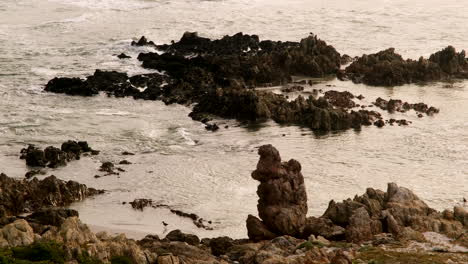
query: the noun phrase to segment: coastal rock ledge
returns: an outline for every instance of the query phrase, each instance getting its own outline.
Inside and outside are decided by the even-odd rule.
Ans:
[[[249,214],[247,221],[248,239],[233,239],[228,237],[202,238],[176,230],[170,231],[164,239],[151,234],[140,240],[129,239],[124,235],[111,236],[104,232],[94,233],[79,218],[77,211],[60,208],[97,192],[75,182],[63,182],[52,176],[43,180],[16,180],[0,174],[0,204],[4,210],[0,220],[0,263],[17,264],[101,264],[105,263],[118,264],[260,264],[284,263],[289,264],[419,263],[468,263],[468,212],[462,206],[440,213],[430,207],[408,189],[389,182],[387,192],[368,188],[365,194],[340,202],[330,201],[328,208],[321,217],[307,217],[307,197],[300,163],[293,159],[283,163],[277,149],[270,144],[259,147],[260,159],[251,177],[259,182],[258,191],[258,218]],[[28,216],[23,213],[29,211],[35,211]]]

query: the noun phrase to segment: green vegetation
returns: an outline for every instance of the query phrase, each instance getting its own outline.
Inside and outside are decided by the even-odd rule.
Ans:
[[[92,257],[87,253],[89,252],[83,251],[83,253],[77,256],[76,259],[80,264],[102,264],[102,261],[96,258]]]
[[[124,256],[117,256],[112,258],[111,259],[111,264],[133,264],[133,263],[128,257]]]
[[[62,264],[66,262],[66,253],[62,245],[53,241],[51,242],[35,243],[31,245],[23,247],[6,248],[0,249],[0,264]],[[76,259],[79,264],[102,264],[102,261],[89,255],[85,250],[83,253],[77,256]],[[119,257],[114,264],[127,264],[131,263],[128,259],[128,262],[122,261]]]
[[[300,249],[305,248],[308,250],[309,250],[314,247],[314,244],[309,241],[307,241],[305,242],[300,244],[296,249]]]
[[[29,264],[33,263],[42,264],[63,264],[65,260],[66,253],[61,245],[55,242],[45,242],[43,243],[37,243],[27,246],[23,247],[5,248],[0,250],[0,264]]]

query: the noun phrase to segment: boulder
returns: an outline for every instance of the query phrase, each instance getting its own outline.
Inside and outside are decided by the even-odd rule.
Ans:
[[[176,241],[185,242],[189,244],[189,245],[193,245],[195,246],[199,244],[200,243],[200,239],[195,235],[189,234],[184,233],[177,229],[178,230],[174,230],[168,233],[165,238],[169,240],[170,241]]]
[[[9,224],[0,229],[0,248],[11,247],[26,246],[31,244],[35,242],[36,238],[35,234],[34,234],[33,230],[26,220],[22,219],[19,219]]]
[[[230,247],[234,246],[234,241],[233,239],[226,236],[222,236],[224,237],[219,237],[211,239],[209,243],[209,247],[211,248],[211,253],[216,256],[225,255],[228,251]]]
[[[261,220],[254,216],[250,215],[249,214],[246,223],[247,228],[248,232],[248,237],[254,241],[267,240],[273,239],[273,238],[277,237],[277,235],[270,231],[267,227]]]

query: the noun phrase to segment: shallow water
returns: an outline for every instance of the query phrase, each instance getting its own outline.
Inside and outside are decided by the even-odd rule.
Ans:
[[[284,159],[295,158],[301,162],[308,192],[309,215],[320,215],[331,199],[339,200],[363,193],[367,187],[386,189],[386,182],[394,182],[412,189],[431,206],[440,209],[451,208],[468,195],[468,94],[465,82],[455,83],[450,89],[440,82],[426,86],[410,85],[392,88],[370,87],[334,80],[317,84],[316,89],[348,90],[366,96],[365,102],[369,103],[377,97],[403,99],[410,102],[423,102],[440,108],[440,113],[432,117],[417,118],[414,111],[393,116],[412,120],[413,124],[407,127],[372,127],[317,136],[307,128],[279,126],[272,121],[250,128],[227,119],[219,122],[230,126],[215,133],[206,131],[203,126],[186,116],[191,110],[182,106],[166,106],[162,103],[110,98],[103,95],[91,98],[70,97],[41,92],[43,85],[54,76],[86,76],[97,68],[122,70],[132,74],[146,72],[135,59],[138,53],[150,49],[129,46],[131,39],[143,35],[160,44],[179,39],[184,31],[198,31],[202,36],[217,37],[238,32],[257,34],[263,39],[298,40],[313,32],[343,53],[354,56],[377,51],[393,46],[405,57],[417,58],[421,55],[426,56],[450,44],[460,49],[468,47],[466,4],[453,0],[437,1],[433,0],[397,1],[380,0],[288,1],[241,1],[59,0],[42,1],[24,0],[2,0],[0,4],[0,165],[0,170],[11,176],[22,177],[26,171],[24,161],[18,159],[19,150],[29,142],[42,146],[57,145],[68,139],[87,140],[92,147],[101,150],[101,155],[70,163],[67,167],[47,171],[63,179],[72,179],[94,187],[109,190],[107,194],[73,205],[87,224],[124,231],[162,234],[166,231],[160,221],[169,222],[168,229],[178,228],[204,236],[228,235],[234,237],[246,237],[245,220],[248,214],[256,213],[256,182],[249,177],[258,159],[255,148],[262,144],[270,143],[277,147]],[[150,198],[213,221],[214,231],[198,230],[190,221],[177,217],[165,209],[148,209],[140,213],[123,204],[136,198]],[[128,171],[117,177],[94,178],[102,161],[117,161],[128,159],[134,164],[121,166]],[[132,55],[131,60],[119,60],[114,55],[123,52]],[[136,156],[120,156],[121,151],[136,152]]]

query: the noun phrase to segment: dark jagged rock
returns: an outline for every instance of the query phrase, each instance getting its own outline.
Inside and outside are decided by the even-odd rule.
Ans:
[[[419,82],[425,82],[445,80],[452,78],[468,78],[468,62],[465,56],[465,51],[457,53],[453,47],[449,46],[443,50],[431,55],[428,60],[421,57],[418,61],[409,59],[405,60],[392,48],[379,52],[375,54],[365,55],[359,58],[346,68],[346,75],[355,83],[363,83],[371,85],[393,86]]]
[[[133,41],[131,43],[132,46],[156,46],[153,41],[148,41],[145,36],[142,36],[137,42]]]
[[[132,207],[133,208],[138,210],[142,210],[147,207],[158,208],[165,208],[169,209],[171,213],[175,214],[181,217],[188,218],[192,220],[193,224],[199,228],[202,228],[207,230],[211,230],[214,229],[210,226],[213,222],[209,220],[206,220],[202,218],[196,214],[192,213],[188,213],[183,211],[171,208],[169,205],[164,204],[160,204],[152,203],[154,202],[150,199],[135,199],[135,200],[129,203]]]
[[[26,180],[17,180],[9,177],[4,174],[0,174],[0,188],[1,192],[0,199],[0,216],[11,215],[17,215],[26,212],[33,212],[48,207],[67,206],[73,202],[83,200],[87,197],[102,193],[103,191],[97,190],[92,188],[88,188],[84,185],[74,181],[63,181],[58,179],[54,176],[45,177],[42,181],[35,178],[30,181]]]
[[[346,54],[343,54],[340,59],[341,66],[342,65],[344,65],[349,63],[353,61],[353,58]]]
[[[25,178],[28,179],[29,179],[35,176],[36,175],[45,175],[46,173],[45,171],[41,170],[32,170],[28,171],[25,175]]]
[[[153,203],[151,199],[136,199],[130,203],[133,209],[143,210],[145,207],[152,206]]]
[[[46,86],[46,91],[78,95],[91,95],[103,92],[116,97],[130,96],[136,99],[153,100],[161,100],[166,104],[196,105],[190,115],[193,119],[206,123],[216,116],[256,122],[271,119],[281,124],[305,126],[319,131],[342,130],[352,128],[359,129],[363,125],[381,124],[377,113],[347,110],[357,106],[347,92],[328,92],[322,97],[316,98],[318,94],[306,99],[301,96],[290,102],[287,97],[267,91],[259,91],[252,88],[260,86],[283,85],[292,82],[292,76],[299,75],[311,77],[321,77],[332,74],[345,74],[340,71],[341,56],[335,49],[313,35],[307,37],[298,42],[276,42],[268,40],[260,41],[258,36],[239,33],[216,40],[201,37],[194,33],[186,32],[179,41],[171,44],[154,46],[164,54],[154,52],[140,53],[138,57],[143,67],[157,70],[165,74],[144,74],[130,77],[124,73],[97,70],[93,75],[84,80],[79,79],[63,78],[51,80]],[[401,57],[390,50],[365,60],[364,67],[361,59],[352,64],[346,74],[351,76],[354,66],[358,78],[362,68],[369,69],[375,61],[386,59],[396,60]],[[143,37],[135,45],[155,45]],[[300,86],[289,86],[283,91],[301,90]],[[212,131],[217,129],[216,125],[207,124],[207,129]]]
[[[79,160],[82,153],[89,153],[96,154],[96,151],[91,149],[85,141],[78,142],[69,140],[69,141],[62,143],[61,149],[51,146],[47,147],[44,151],[32,145],[30,145],[20,151],[21,155],[20,158],[25,160],[27,165],[33,167],[45,167],[56,168],[60,166],[65,166],[69,161],[74,160]]]
[[[45,87],[45,91],[49,92],[58,93],[64,93],[69,95],[92,96],[98,94],[98,90],[88,85],[84,81],[79,78],[59,78],[55,77],[55,78],[49,81]]]
[[[376,121],[375,120],[374,125],[380,128],[384,126],[385,126],[385,122],[381,119],[380,119]]]
[[[185,242],[189,244],[189,245],[193,245],[195,246],[199,244],[200,243],[200,239],[195,235],[189,234],[184,233],[177,229],[178,230],[174,230],[168,233],[165,238],[169,240],[170,241],[176,241]]]
[[[96,95],[101,91],[105,92],[110,95],[113,95],[117,97],[130,96],[138,95],[141,92],[129,82],[127,74],[114,71],[106,71],[96,70],[93,76],[88,76],[86,80],[82,80],[77,78],[55,78],[47,83],[45,90],[46,91],[57,93],[64,93],[70,95],[91,96]]]
[[[341,108],[335,108],[323,97],[315,99],[311,96],[306,99],[300,96],[293,101],[288,101],[284,96],[267,92],[267,93],[251,90],[219,91],[212,95],[204,97],[193,109],[192,116],[202,116],[208,113],[227,118],[234,118],[239,120],[260,121],[271,119],[281,124],[293,124],[305,126],[315,130],[329,131],[332,130],[342,130],[352,128],[359,128],[363,125],[370,125],[376,120],[380,118],[378,113],[369,111],[354,111],[348,112]]]
[[[334,240],[343,240],[345,237],[345,232],[346,230],[342,227],[333,223],[330,219],[325,218],[321,217],[320,218],[314,217],[308,217],[306,220],[306,224],[304,227],[303,234],[302,232],[301,236],[307,239],[310,235],[321,236],[327,239]]]
[[[37,211],[28,216],[27,219],[30,222],[38,223],[39,224],[44,225],[61,226],[66,218],[73,217],[78,217],[79,215],[77,211],[72,209],[52,208],[53,209],[48,208],[50,209],[45,209]]]
[[[128,59],[132,57],[125,54],[126,53],[122,53],[116,56],[120,59]]]
[[[418,112],[426,113],[426,115],[430,116],[436,113],[439,113],[439,109],[436,108],[432,106],[428,106],[427,104],[420,102],[422,103],[411,104],[407,102],[403,102],[402,100],[398,99],[392,99],[388,100],[388,101],[382,98],[378,97],[374,103],[373,104],[383,110],[385,110],[391,113],[398,112],[404,112],[408,111],[412,109]]]
[[[342,92],[331,90],[325,92],[324,98],[328,100],[330,104],[338,107],[345,108],[352,108],[356,106],[355,102],[352,99],[356,98],[353,94],[347,91]]]
[[[246,221],[246,225],[248,232],[248,236],[250,240],[256,241],[272,239],[278,236],[269,230],[267,226],[259,219],[256,217],[252,215],[248,215],[248,217]]]
[[[25,159],[27,165],[33,167],[45,167],[47,163],[44,152],[43,150],[39,149],[33,145],[29,145],[27,148],[23,149],[20,151],[21,155],[20,157],[21,159]]]
[[[103,162],[100,167],[99,170],[99,171],[106,172],[109,174],[115,174],[114,169],[116,169],[113,163],[111,162]]]
[[[257,190],[259,198],[257,206],[260,218],[266,227],[273,233],[280,235],[300,235],[305,224],[307,211],[307,197],[303,177],[301,173],[301,167],[300,163],[292,159],[287,162],[281,162],[281,158],[278,151],[272,145],[264,145],[259,148],[260,159],[257,165],[257,169],[252,173],[252,178],[261,182]],[[249,234],[258,234],[258,230],[248,230]],[[251,240],[258,237],[250,237]],[[248,228],[253,226],[248,224]]]
[[[209,243],[209,245],[211,249],[211,253],[216,256],[225,255],[228,251],[229,248],[235,245],[235,243],[233,239],[226,236],[222,236],[224,237],[219,237],[211,239]]]
[[[205,125],[205,129],[210,131],[214,131],[213,132],[218,130],[219,128],[219,127],[216,123],[210,124],[209,123]]]
[[[226,36],[218,41],[200,37],[195,33],[186,32],[180,41],[171,45],[157,46],[167,52],[161,56],[155,53],[140,54],[138,59],[143,61],[143,67],[151,68],[167,72],[172,78],[181,79],[195,68],[199,68],[209,72],[217,78],[212,81],[222,87],[226,86],[226,80],[236,79],[241,83],[245,83],[249,86],[261,86],[285,83],[291,81],[291,75],[303,75],[317,77],[335,73],[339,69],[340,61],[340,55],[336,50],[315,36],[310,36],[298,42],[287,42],[259,41],[258,36],[239,33],[232,36]],[[183,57],[194,54],[198,55],[191,58]]]

